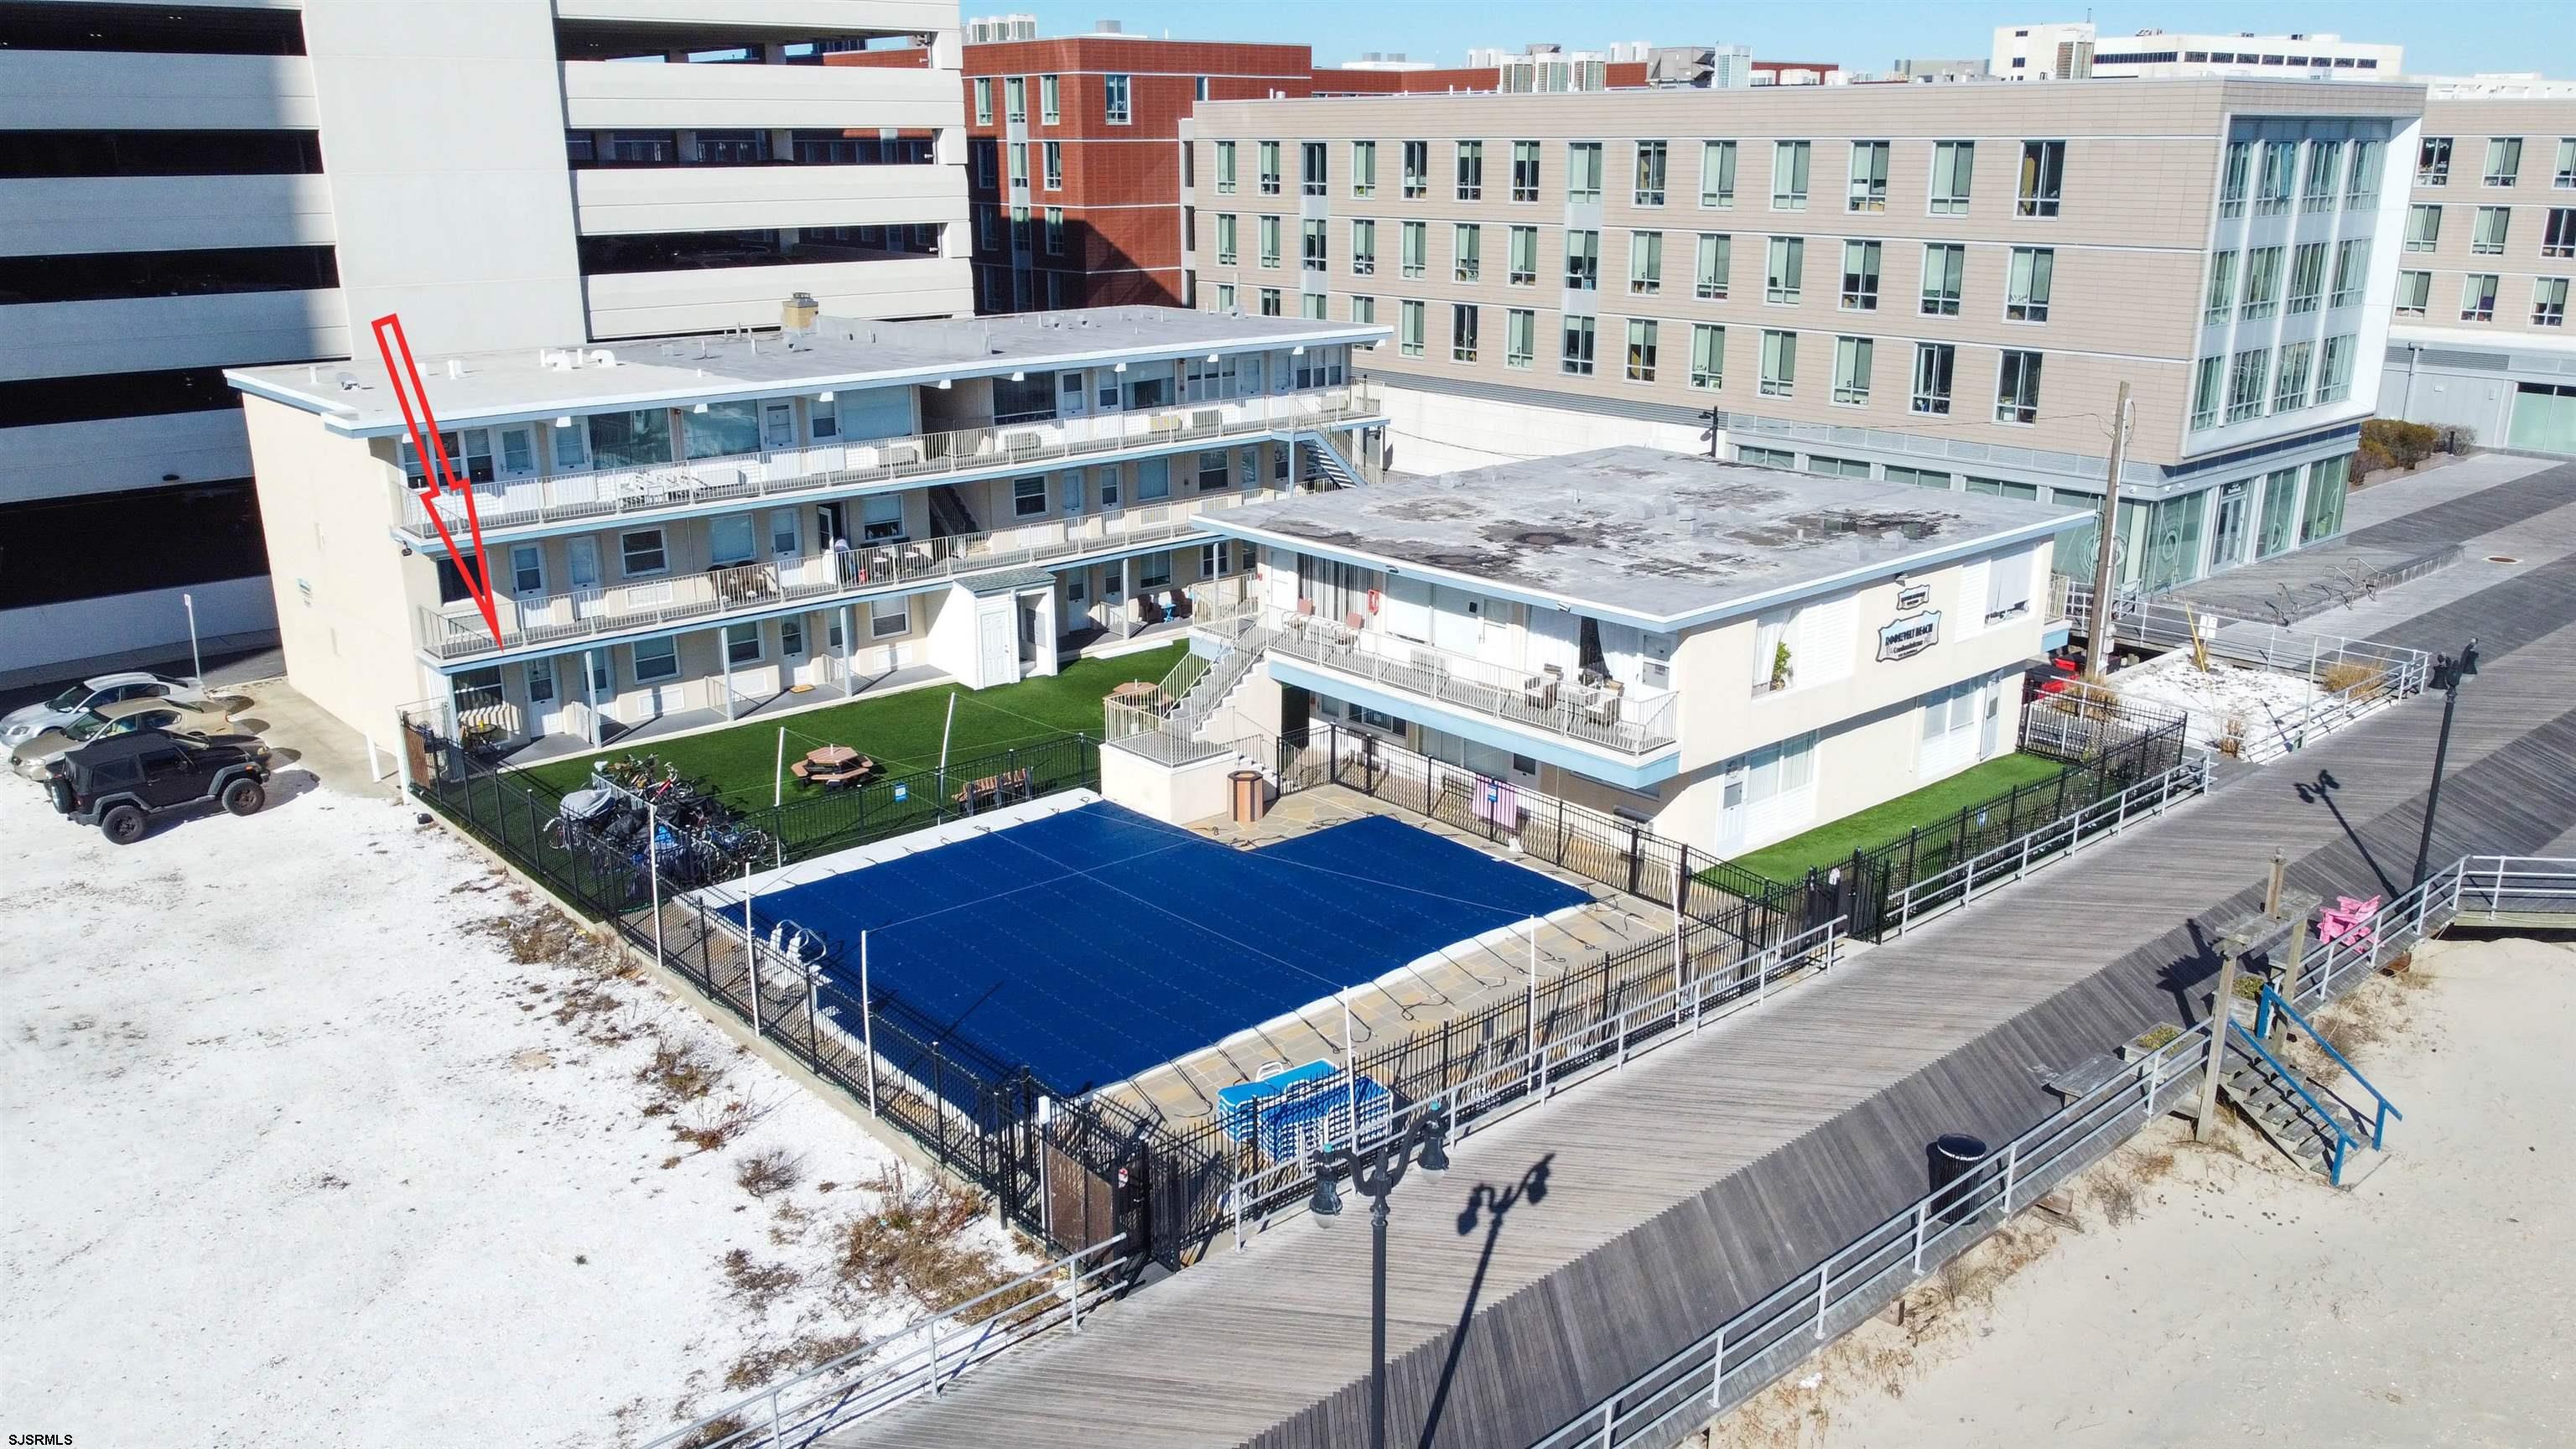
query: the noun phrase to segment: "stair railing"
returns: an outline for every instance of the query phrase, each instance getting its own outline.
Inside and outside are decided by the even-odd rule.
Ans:
[[[2385,1128],[2391,1116],[2403,1121],[2403,1114],[2320,1032],[2267,982],[2263,985],[2258,999],[2255,1035],[2259,1038],[2269,1037],[2273,1011],[2277,1010],[2331,1057],[2355,1083],[2372,1096],[2376,1105],[2371,1132],[2371,1144],[2375,1150],[2384,1146]]]
[[[2359,1142],[2346,1127],[2341,1116],[2324,1105],[2300,1077],[2263,1046],[2262,1040],[2231,1015],[2226,1016],[2232,1042],[2267,1064],[2278,1077],[2300,1096],[2333,1133],[2335,1138],[2328,1160],[2330,1183],[2339,1187],[2346,1153]]]

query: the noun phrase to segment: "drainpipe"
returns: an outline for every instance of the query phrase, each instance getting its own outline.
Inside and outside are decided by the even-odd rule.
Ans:
[[[2413,421],[2415,414],[2415,385],[2421,348],[2420,344],[2409,343],[2406,382],[2402,410],[2405,420]]]

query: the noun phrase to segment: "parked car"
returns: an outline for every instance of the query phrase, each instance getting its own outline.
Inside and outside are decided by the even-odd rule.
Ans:
[[[12,769],[31,779],[44,779],[46,766],[54,757],[95,740],[152,728],[204,738],[234,733],[225,712],[152,697],[142,697],[98,707],[62,725],[41,731],[10,749]]]
[[[216,803],[235,816],[249,816],[264,807],[271,752],[255,738],[236,736],[202,739],[151,729],[99,739],[59,756],[47,766],[47,785],[56,809],[80,824],[97,825],[111,842],[122,845],[141,839],[154,817]]]
[[[106,705],[141,699],[161,699],[203,708],[210,702],[201,686],[186,680],[139,671],[105,674],[84,680],[48,700],[0,715],[0,747],[12,747],[47,729],[70,723],[85,713]]]

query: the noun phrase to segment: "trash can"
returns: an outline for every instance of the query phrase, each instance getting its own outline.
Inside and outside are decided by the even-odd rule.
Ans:
[[[1229,777],[1232,785],[1233,818],[1236,823],[1248,824],[1258,822],[1264,815],[1266,808],[1266,795],[1263,776],[1259,771],[1246,769],[1232,772]]]
[[[1933,1215],[1948,1225],[1966,1221],[1973,1214],[1981,1167],[1990,1154],[1986,1142],[1972,1135],[1953,1133],[1940,1136],[1928,1148]]]

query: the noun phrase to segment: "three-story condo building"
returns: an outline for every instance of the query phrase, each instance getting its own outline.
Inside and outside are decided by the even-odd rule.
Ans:
[[[781,331],[419,359],[449,458],[473,495],[429,489],[383,367],[362,362],[231,370],[245,405],[289,672],[299,688],[348,724],[386,739],[402,707],[442,701],[505,742],[557,736],[592,745],[634,728],[728,719],[793,691],[835,696],[906,671],[934,672],[978,688],[1056,670],[1061,655],[1117,646],[1242,595],[1245,555],[1204,525],[1216,512],[1304,487],[1363,482],[1379,446],[1374,393],[1349,378],[1349,352],[1384,336],[1373,327],[1135,307],[904,324],[823,317],[791,302]],[[471,524],[480,524],[500,625],[497,637],[471,593]]]
[[[2091,85],[1812,87],[1204,102],[1193,116],[1198,304],[1217,310],[1389,323],[1396,338],[1364,361],[1386,388],[1396,468],[1420,474],[1623,443],[1703,451],[1774,467],[2099,509],[2120,383],[2133,392],[2118,530],[2123,584],[2158,589],[2338,532],[2350,458],[2373,401],[2364,363],[2383,354],[2421,87],[2209,78]],[[2060,571],[2090,576],[2091,537],[2068,534]]]
[[[2067,634],[2049,569],[2055,540],[2086,517],[2061,505],[1795,474],[1631,446],[1234,509],[1206,518],[1206,528],[1260,550],[1254,589],[1262,615],[1229,647],[1261,654],[1228,713],[1292,738],[1324,726],[1387,736],[1495,779],[1647,820],[1661,833],[1730,856],[1877,803],[2017,748],[2025,673]]]

